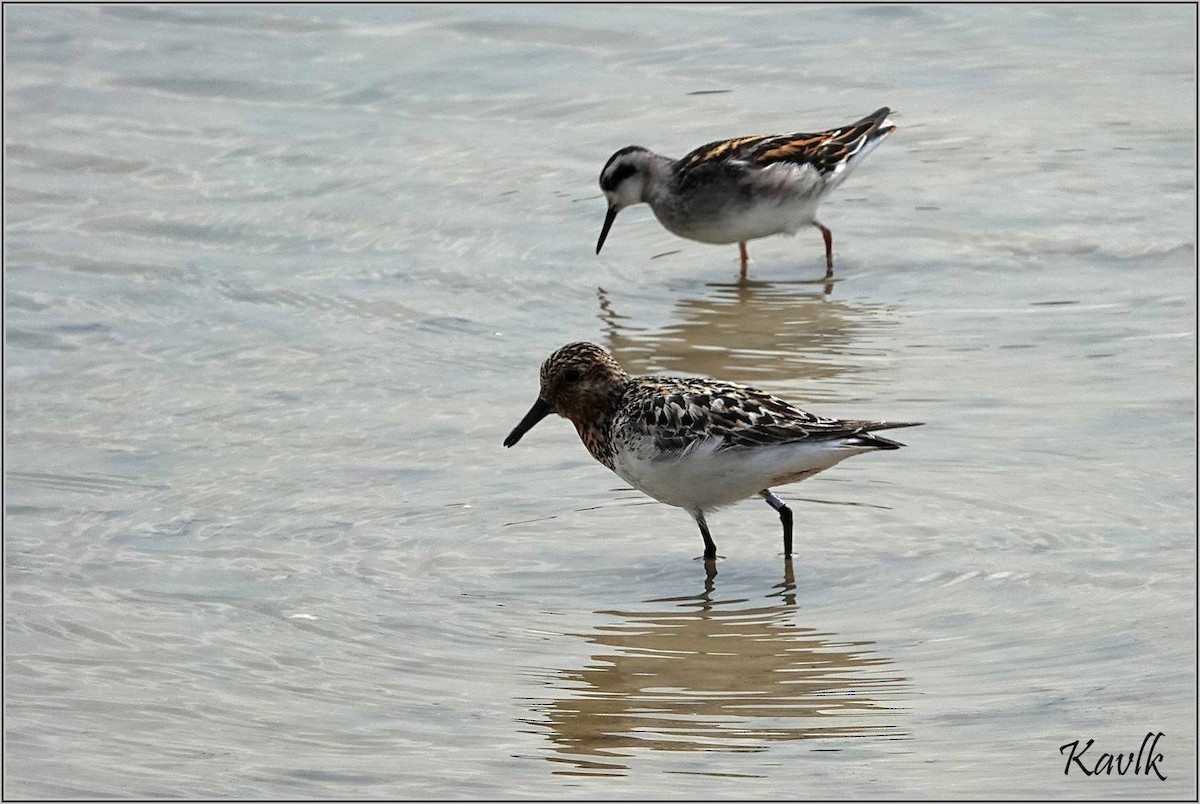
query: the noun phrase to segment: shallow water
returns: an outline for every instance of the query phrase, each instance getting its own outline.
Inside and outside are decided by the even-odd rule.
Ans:
[[[822,7],[225,6],[6,7],[5,795],[9,797],[1180,797],[1195,796],[1195,9],[1188,7]],[[798,557],[790,568],[779,558],[778,518],[758,501],[710,517],[723,560],[709,578],[691,519],[632,491],[590,459],[565,421],[547,420],[510,451],[500,442],[535,398],[538,362],[575,338],[601,342],[631,371],[705,374],[758,385],[826,415],[922,420],[902,451],[865,456],[780,493],[796,509]],[[621,213],[600,258],[592,253],[604,212],[595,177],[610,152],[633,141],[672,155],[724,135],[833,126],[890,104],[900,127],[821,209],[835,236],[837,280],[826,286],[818,233],[753,242],[750,283],[737,283],[737,249],[678,241],[641,207]],[[1158,777],[1065,775],[1060,745],[1094,738],[1092,753],[1136,751],[1146,732],[1162,732]]]

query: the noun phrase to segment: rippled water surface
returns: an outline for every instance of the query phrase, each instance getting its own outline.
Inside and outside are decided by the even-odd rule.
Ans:
[[[1196,796],[1195,183],[1195,8],[1190,6],[696,6],[8,6],[5,15],[5,794],[10,797],[1061,797]],[[635,493],[590,458],[567,423],[549,419],[509,451],[500,442],[535,398],[538,363],[559,344],[595,339],[634,372],[694,373],[753,383],[823,414],[925,421],[901,451],[864,456],[781,493],[796,509],[798,557],[783,563],[775,513],[751,500],[709,518],[723,558],[710,577],[690,518]],[[749,283],[737,282],[737,249],[678,241],[641,206],[622,213],[601,256],[593,253],[604,210],[595,179],[609,153],[633,142],[673,155],[726,135],[833,127],[888,104],[900,128],[821,209],[836,238],[837,281],[825,284],[819,233],[755,241]],[[1095,739],[1091,754],[1137,751],[1147,732],[1162,733],[1158,776],[1064,774],[1063,744]]]

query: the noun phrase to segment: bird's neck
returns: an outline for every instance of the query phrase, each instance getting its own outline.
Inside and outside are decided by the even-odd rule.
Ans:
[[[628,378],[624,381],[613,385],[605,395],[596,398],[586,411],[573,412],[568,417],[574,425],[581,440],[593,457],[608,468],[613,469],[614,444],[612,438],[613,423],[622,399],[632,383],[632,378]]]
[[[662,155],[647,152],[643,166],[644,182],[642,190],[642,199],[653,206],[668,194],[672,167],[675,161]]]

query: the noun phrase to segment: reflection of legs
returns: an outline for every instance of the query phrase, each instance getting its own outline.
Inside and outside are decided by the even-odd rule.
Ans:
[[[779,514],[783,529],[784,557],[790,558],[792,551],[792,530],[793,520],[792,511],[781,499],[768,489],[763,489],[760,494]]]
[[[832,277],[833,272],[832,249],[832,232],[826,227],[819,222],[814,220],[812,224],[821,231],[825,242],[827,269],[826,278]]]
[[[694,518],[699,528],[704,541],[705,548],[704,555],[704,560],[711,560],[716,558],[716,546],[712,539],[705,520],[703,512],[699,510],[690,512]]]
[[[785,605],[792,606],[796,605],[796,596],[795,592],[796,586],[794,575],[793,563],[790,557],[785,559],[784,566],[784,577],[782,582],[772,588],[780,590],[768,596],[779,596]]]
[[[745,241],[743,241],[738,243],[739,247],[740,258],[741,278],[743,281],[747,278],[748,254]]]

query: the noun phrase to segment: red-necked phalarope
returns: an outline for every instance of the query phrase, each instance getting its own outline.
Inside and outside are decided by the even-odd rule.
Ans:
[[[659,501],[688,510],[698,525],[705,545],[704,559],[715,559],[716,548],[705,521],[705,512],[759,494],[778,512],[783,526],[784,555],[790,557],[792,550],[792,511],[769,487],[801,481],[856,454],[877,450],[894,450],[904,445],[875,435],[872,431],[920,424],[831,419],[810,414],[755,388],[708,379],[628,375],[602,347],[579,341],[558,349],[540,367],[540,397],[503,443],[509,448],[543,418],[552,412],[571,420],[591,455],[637,489]]]
[[[630,146],[613,153],[598,179],[609,205],[596,250],[598,254],[619,210],[646,201],[661,224],[675,235],[705,243],[739,243],[742,279],[746,277],[748,259],[746,241],[782,233],[791,235],[808,223],[821,230],[825,240],[827,278],[832,276],[832,232],[814,218],[820,201],[845,179],[854,166],[896,128],[888,118],[891,109],[884,107],[854,123],[824,132],[748,136],[709,143],[676,160],[654,153],[640,146]]]

